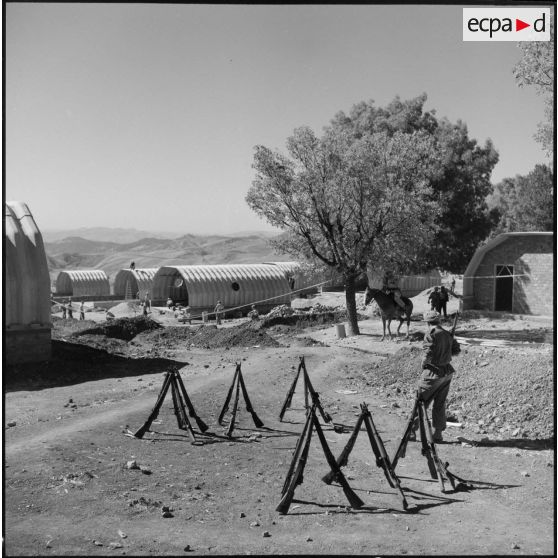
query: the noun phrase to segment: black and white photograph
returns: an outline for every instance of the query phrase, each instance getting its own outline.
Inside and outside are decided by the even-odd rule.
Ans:
[[[3,193],[5,210],[3,256],[3,552],[5,556],[239,556],[243,555],[482,556],[556,556],[555,383],[556,261],[555,2],[303,4],[7,1],[3,3]]]

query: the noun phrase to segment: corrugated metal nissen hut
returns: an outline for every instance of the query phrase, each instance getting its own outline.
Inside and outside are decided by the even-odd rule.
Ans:
[[[152,288],[155,275],[159,268],[149,268],[139,269],[122,269],[116,274],[114,282],[114,295],[124,298],[136,298],[139,292],[139,298],[143,298],[147,294],[151,297]]]
[[[510,232],[499,235],[477,250],[467,268],[463,278],[463,309],[480,309],[539,315],[553,315],[554,238],[552,232]]]
[[[200,265],[166,266],[160,268],[155,275],[153,282],[152,299],[155,305],[163,303],[170,297],[176,303],[190,306],[193,310],[213,309],[218,300],[227,308],[244,307],[239,310],[245,312],[250,310],[249,305],[254,303],[260,311],[279,305],[290,303],[291,294],[289,283],[283,270],[275,265],[265,264],[239,264],[235,265]]]
[[[110,295],[110,286],[108,277],[104,271],[95,269],[91,270],[73,270],[60,272],[56,281],[56,296],[92,297],[95,296],[106,296]]]
[[[5,319],[4,339],[5,347],[4,353],[7,364],[48,360],[51,354],[51,318],[50,281],[46,256],[42,236],[27,205],[21,202],[6,202],[5,207],[5,234],[4,239],[5,281],[4,285],[5,305],[4,311]]]

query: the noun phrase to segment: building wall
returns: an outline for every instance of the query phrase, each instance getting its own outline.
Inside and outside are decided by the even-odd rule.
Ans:
[[[291,291],[284,272],[275,265],[265,264],[238,264],[232,265],[163,266],[155,274],[152,291],[152,304],[164,303],[169,295],[175,302],[186,303],[193,309],[213,308],[219,299],[226,308],[235,307],[254,303],[275,306],[290,302]]]
[[[5,332],[4,339],[4,352],[6,364],[14,364],[28,362],[41,362],[49,359],[51,355],[51,328],[22,328],[20,329],[12,329]]]
[[[6,202],[5,207],[5,225],[4,248],[5,267],[4,296],[4,353],[6,364],[46,360],[50,358],[51,342],[50,282],[45,251],[41,234],[27,205],[21,202]]]
[[[59,296],[78,296],[96,295],[101,296],[110,295],[110,286],[108,278],[105,272],[101,270],[67,270],[59,273],[56,282],[56,294]]]
[[[147,294],[151,297],[151,290],[153,286],[153,282],[155,275],[159,268],[145,268],[143,269],[124,269],[119,271],[115,276],[113,290],[115,295],[120,296],[124,298],[126,294],[126,288],[128,281],[131,288],[132,299],[136,297],[139,291],[141,299]]]
[[[486,253],[475,271],[475,276],[473,280],[473,296],[468,307],[489,310],[494,310],[495,287],[496,283],[495,274],[496,265],[514,265],[513,295],[512,312],[539,315],[549,315],[553,313],[553,278],[554,274],[553,247],[553,236],[549,234],[528,234],[522,235],[509,235],[505,240]]]

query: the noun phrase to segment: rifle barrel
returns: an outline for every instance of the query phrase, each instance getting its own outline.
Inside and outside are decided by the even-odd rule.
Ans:
[[[148,418],[142,426],[134,433],[134,437],[141,439],[144,435],[150,428],[152,423],[158,415],[161,406],[168,390],[170,383],[170,373],[166,372],[165,378],[162,387],[160,391],[156,402]]]
[[[353,449],[364,419],[364,415],[361,413],[358,418],[352,433],[344,448],[339,456],[336,461],[339,468],[347,465],[349,455]],[[335,480],[336,476],[336,472],[330,469],[330,472],[323,476],[322,479],[326,484],[331,484]]]

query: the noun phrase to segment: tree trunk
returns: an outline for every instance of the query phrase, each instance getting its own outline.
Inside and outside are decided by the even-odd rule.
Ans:
[[[345,288],[346,304],[348,319],[348,335],[359,335],[360,333],[357,319],[356,298],[355,275],[350,275],[345,277]]]

